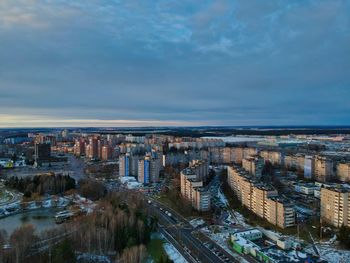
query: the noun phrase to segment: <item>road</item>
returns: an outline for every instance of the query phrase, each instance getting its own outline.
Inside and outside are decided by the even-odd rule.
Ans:
[[[185,225],[179,224],[175,217],[170,217],[164,213],[164,209],[162,212],[159,206],[150,205],[149,210],[150,214],[157,216],[160,224],[161,232],[165,232],[168,239],[179,251],[189,262],[199,262],[208,263],[225,262],[214,254],[197,239],[192,235],[191,231],[192,229]]]
[[[207,262],[211,263],[218,262],[252,262],[237,254],[237,257],[234,257],[229,253],[209,238],[205,237],[205,243],[194,236],[194,229],[185,218],[172,209],[152,198],[146,197],[152,200],[152,204],[148,204],[150,214],[155,215],[159,218],[159,222],[164,230],[165,229],[172,237],[172,238],[182,245],[182,249],[178,249],[181,254],[186,258],[182,250],[186,252],[190,251],[192,256],[196,259],[198,259],[197,262]],[[164,211],[168,211],[172,214],[170,218]],[[176,248],[178,248],[174,241],[172,242]]]

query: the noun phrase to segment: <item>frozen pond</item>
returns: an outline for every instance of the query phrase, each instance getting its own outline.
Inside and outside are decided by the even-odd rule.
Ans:
[[[5,229],[9,235],[18,227],[25,224],[32,224],[35,228],[37,232],[40,232],[56,226],[54,216],[59,209],[41,209],[39,210],[34,210],[8,216],[0,219],[0,229]]]

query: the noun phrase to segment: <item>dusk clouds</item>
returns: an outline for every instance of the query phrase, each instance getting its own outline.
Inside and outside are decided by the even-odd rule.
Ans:
[[[283,1],[224,1],[188,1],[84,0],[0,0],[0,126],[78,126],[215,125],[257,125],[350,124],[350,0]]]

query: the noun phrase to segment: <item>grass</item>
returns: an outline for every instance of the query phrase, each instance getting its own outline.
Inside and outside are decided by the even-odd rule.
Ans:
[[[147,245],[147,250],[149,255],[153,258],[154,262],[158,262],[163,258],[167,257],[167,255],[163,247],[164,242],[162,239],[156,238],[154,239],[152,239]]]

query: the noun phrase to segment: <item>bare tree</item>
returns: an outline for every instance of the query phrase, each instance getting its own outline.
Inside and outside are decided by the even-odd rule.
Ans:
[[[12,246],[15,250],[16,259],[16,263],[23,262],[25,255],[29,252],[29,248],[38,240],[37,236],[35,234],[35,229],[33,225],[28,224],[20,227],[15,230],[12,234],[10,238],[10,241]]]

